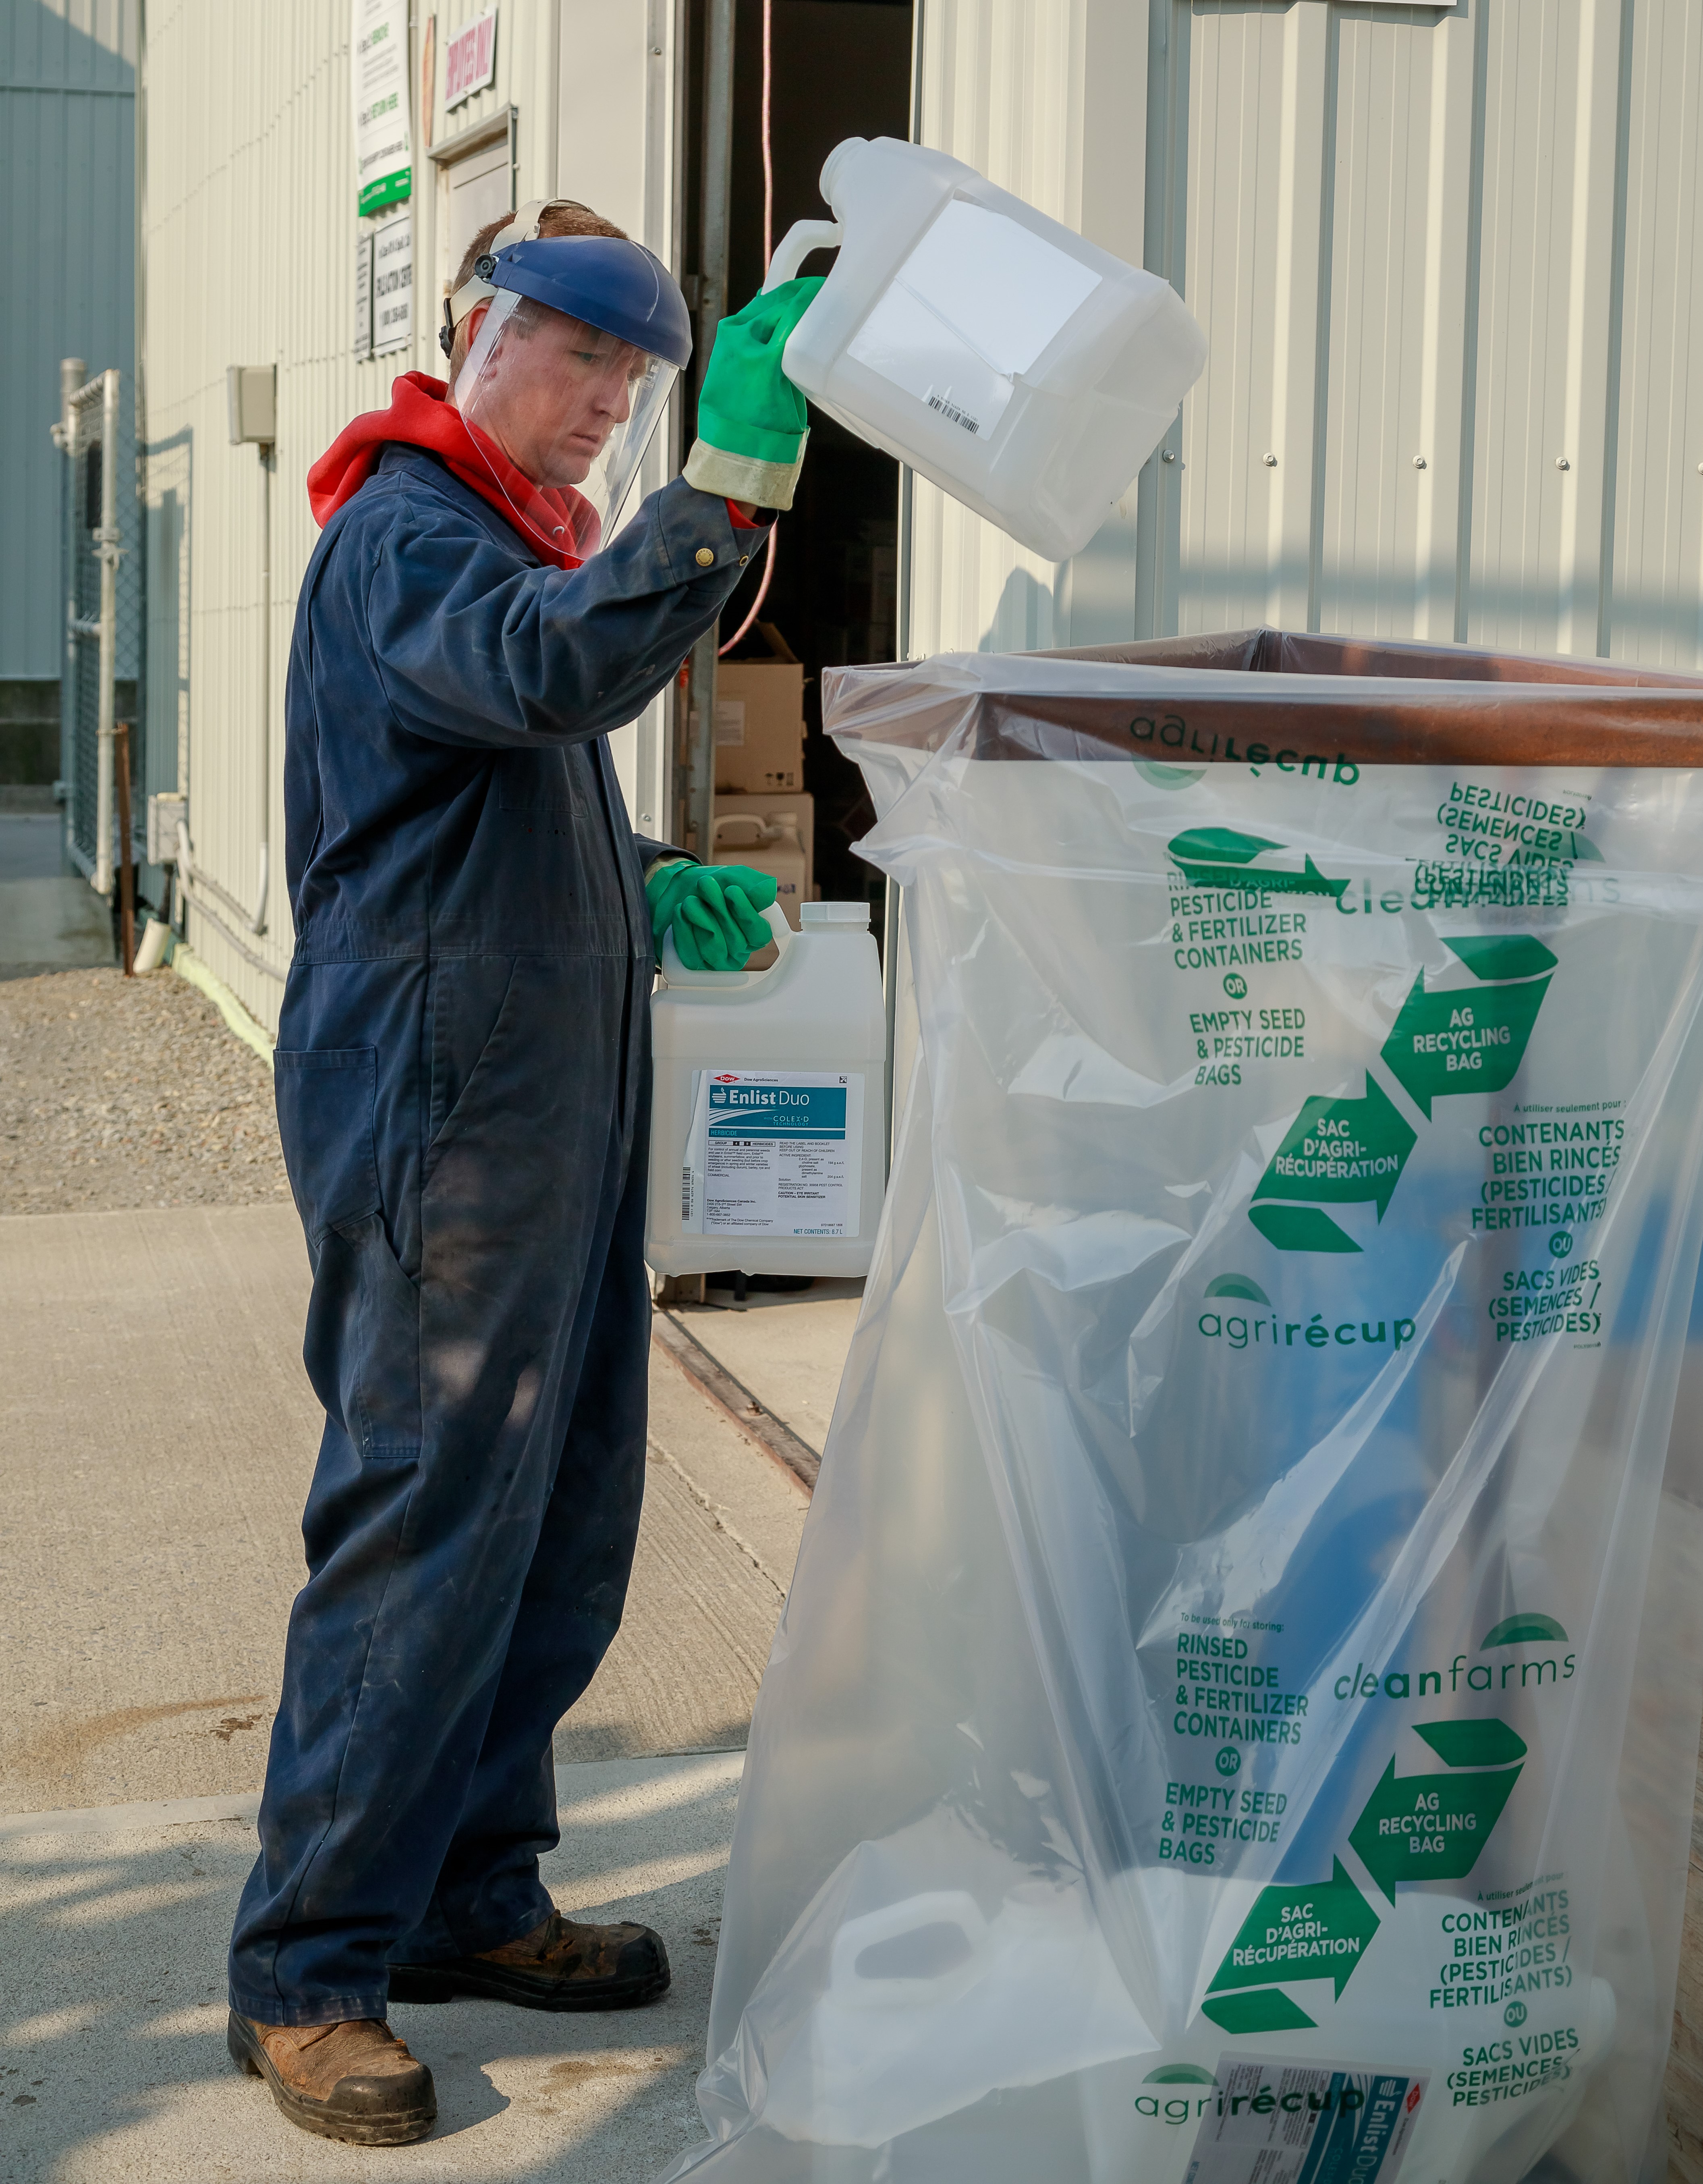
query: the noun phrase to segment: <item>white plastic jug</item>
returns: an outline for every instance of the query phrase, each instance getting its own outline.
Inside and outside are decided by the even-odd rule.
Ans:
[[[775,966],[761,973],[687,972],[665,935],[661,982],[652,1000],[654,1066],[646,1261],[660,1274],[698,1273],[736,1267],[746,1273],[860,1277],[867,1272],[885,1184],[885,1017],[879,960],[865,903],[804,903],[797,935],[777,906],[765,913],[781,952]]]
[[[822,288],[787,342],[787,376],[846,428],[902,460],[1036,552],[1061,560],[1086,547],[1164,435],[1206,359],[1201,328],[1167,281],[1128,265],[943,153],[896,140],[849,138],[834,148],[820,182],[835,221],[797,223],[775,250],[766,286],[792,278],[811,249],[838,245],[838,257]]]
[[[776,902],[794,932],[799,928],[801,906],[805,899],[806,856],[799,835],[798,814],[779,811],[767,818],[757,813],[731,813],[717,816],[714,823],[712,863],[743,865],[771,876],[776,883]]]

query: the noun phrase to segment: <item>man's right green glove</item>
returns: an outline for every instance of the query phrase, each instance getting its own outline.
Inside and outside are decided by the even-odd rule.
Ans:
[[[697,439],[685,465],[684,476],[694,487],[725,498],[782,510],[791,507],[808,435],[805,398],[786,376],[781,359],[786,342],[823,284],[821,277],[797,278],[760,292],[741,310],[720,320],[699,396]]]
[[[766,945],[774,936],[760,912],[776,902],[778,887],[773,876],[743,866],[677,863],[654,869],[645,886],[659,958],[665,933],[671,928],[682,966],[691,971],[740,971],[752,953]]]

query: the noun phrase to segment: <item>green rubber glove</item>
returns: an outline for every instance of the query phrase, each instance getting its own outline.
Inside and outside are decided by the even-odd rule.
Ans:
[[[773,876],[743,866],[676,863],[656,869],[645,883],[659,959],[664,934],[671,928],[682,965],[690,971],[743,971],[752,953],[767,944],[774,936],[760,913],[776,901],[778,889]]]
[[[786,376],[781,362],[786,341],[823,284],[821,277],[796,278],[759,294],[741,310],[720,320],[699,396],[697,438],[683,471],[688,483],[719,496],[779,510],[791,508],[807,437],[806,398]]]

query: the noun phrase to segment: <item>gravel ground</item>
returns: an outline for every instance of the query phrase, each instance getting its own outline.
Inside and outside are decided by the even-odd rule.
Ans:
[[[127,981],[115,970],[97,968],[0,982],[0,1215],[206,1205],[250,1205],[289,1197],[278,1139],[270,1071],[228,1028],[213,1005],[182,978],[166,972]]]

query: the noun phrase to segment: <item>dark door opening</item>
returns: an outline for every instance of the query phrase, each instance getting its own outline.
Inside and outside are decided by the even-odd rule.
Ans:
[[[870,900],[872,928],[881,934],[883,878],[850,849],[874,820],[859,772],[821,732],[821,668],[893,659],[897,647],[899,465],[812,409],[809,446],[796,503],[778,521],[774,571],[760,615],[803,664],[805,719],[804,786],[815,800],[815,883],[823,899]],[[910,136],[912,0],[772,0],[771,127],[776,243],[797,220],[829,217],[817,185],[826,155],[846,136]],[[738,0],[736,20],[728,309],[740,309],[760,287],[763,277],[762,0]],[[702,167],[704,0],[691,0],[687,109],[685,263],[697,264]],[[722,615],[723,643],[746,619],[762,574],[755,564]],[[728,659],[763,659],[771,648],[755,627]],[[805,273],[826,272],[832,259],[818,253],[805,263]]]

